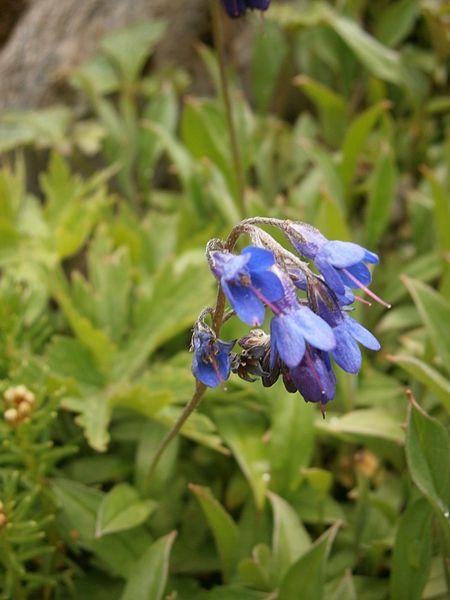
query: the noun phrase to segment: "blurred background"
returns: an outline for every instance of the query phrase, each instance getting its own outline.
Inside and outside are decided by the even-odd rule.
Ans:
[[[0,598],[166,600],[445,599],[450,594],[450,445],[448,436],[450,341],[450,166],[449,110],[450,4],[439,0],[272,1],[263,18],[256,12],[231,20],[221,8],[213,27],[211,7],[216,0],[107,0],[1,0],[0,11]],[[214,302],[216,288],[203,255],[207,240],[225,236],[243,217],[256,215],[307,221],[329,238],[358,242],[381,256],[371,289],[394,307],[357,306],[357,317],[383,343],[380,353],[366,353],[358,378],[339,372],[337,393],[323,420],[317,407],[277,385],[268,389],[232,378],[225,389],[211,389],[149,478],[149,465],[162,438],[180,414],[195,388],[188,351],[191,329],[200,310]],[[237,138],[240,170],[231,149],[217,49],[219,32]],[[246,329],[231,320],[224,325],[223,339],[239,337]]]

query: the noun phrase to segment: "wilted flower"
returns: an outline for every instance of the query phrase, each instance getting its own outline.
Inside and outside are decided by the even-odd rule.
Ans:
[[[252,329],[250,334],[238,340],[238,343],[242,350],[239,354],[234,355],[232,361],[232,371],[237,374],[240,378],[250,382],[254,382],[256,377],[265,377],[269,375],[270,353],[270,336],[260,329]]]
[[[283,286],[276,275],[270,270],[275,262],[275,257],[271,251],[253,246],[249,246],[243,250],[239,256],[227,252],[211,251],[209,256],[211,269],[219,281],[224,292],[238,317],[250,326],[258,326],[262,324],[265,312],[264,304],[271,306],[272,302],[281,298],[284,292]]]
[[[229,377],[231,365],[231,359],[230,354],[235,342],[225,342],[217,338],[212,330],[203,322],[199,320],[195,326],[191,342],[191,349],[194,353],[192,364],[192,372],[197,379],[209,387],[216,387],[224,383]]]

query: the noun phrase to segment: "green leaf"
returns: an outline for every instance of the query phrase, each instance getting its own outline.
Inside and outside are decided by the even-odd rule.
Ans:
[[[120,600],[162,600],[167,583],[170,553],[176,536],[176,532],[172,532],[150,545],[144,553],[137,561],[131,571],[123,594]]]
[[[162,268],[153,280],[153,294],[141,304],[140,310],[139,321],[132,332],[128,341],[122,349],[115,364],[114,375],[117,379],[122,378],[131,378],[142,366],[150,354],[158,347],[180,332],[192,325],[202,306],[205,306],[212,297],[212,280],[205,276],[199,277],[199,270],[197,266],[189,265],[178,267],[170,263]]]
[[[274,564],[274,572],[276,576],[277,584],[281,581],[289,567],[302,555],[308,550],[311,545],[311,540],[309,535],[303,526],[296,511],[281,497],[269,491],[267,494],[272,506],[274,523],[273,528],[272,548]]]
[[[100,538],[108,534],[133,528],[145,522],[148,517],[156,507],[156,503],[151,499],[142,500],[137,492],[133,487],[126,483],[121,483],[110,490],[103,498],[98,509],[95,530],[96,537]]]
[[[448,369],[450,368],[450,327],[446,326],[450,323],[450,303],[444,297],[427,285],[419,281],[403,276],[402,281],[410,293],[430,337],[431,342],[437,355],[444,366]]]
[[[234,573],[239,555],[239,530],[236,524],[231,517],[214,497],[208,488],[192,484],[188,487],[196,496],[213,533],[218,553],[220,558],[223,576],[225,581],[228,581]]]
[[[427,167],[421,167],[430,185],[434,203],[434,218],[438,241],[442,255],[450,251],[450,228],[447,226],[450,221],[450,202],[448,193],[432,171]]]
[[[165,28],[165,24],[162,20],[152,19],[151,21],[147,21],[136,24],[118,32],[114,32],[104,37],[101,42],[101,48],[118,70],[122,78],[127,82],[131,82],[135,81],[144,66],[145,62],[153,49],[164,34]]]
[[[283,386],[274,386],[271,390],[270,398],[272,430],[269,444],[270,460],[272,471],[272,488],[280,493],[292,491],[298,487],[301,479],[301,468],[309,466],[314,448],[314,428],[313,423],[314,415],[309,406],[303,402],[299,402],[297,397],[286,392]]]
[[[419,4],[418,0],[397,0],[388,4],[382,12],[380,17],[377,22],[376,31],[376,37],[384,44],[394,47],[398,45],[411,31],[419,15]]]
[[[67,290],[67,284],[62,273],[58,272],[54,273],[51,281],[51,285],[53,289],[53,294],[60,306],[68,321],[70,326],[79,342],[87,348],[92,354],[99,369],[104,374],[110,373],[111,362],[116,351],[116,347],[106,334],[102,331],[98,329],[86,318],[81,315],[76,308]]]
[[[379,118],[390,105],[385,100],[367,109],[357,116],[352,122],[345,136],[342,147],[341,174],[343,180],[346,187],[350,185],[354,176],[358,161],[367,141],[369,135]]]
[[[88,257],[88,262],[90,285],[92,289],[91,294],[91,302],[95,308],[96,323],[108,336],[115,343],[119,343],[124,335],[128,326],[130,313],[131,275],[131,264],[128,249],[123,246],[114,251],[113,240],[107,236],[106,228],[100,227],[90,246]]]
[[[95,489],[67,479],[53,479],[51,483],[51,490],[64,517],[67,521],[67,526],[79,534],[77,545],[94,553],[108,569],[114,574],[126,577],[139,559],[150,542],[150,536],[141,528],[135,529],[131,532],[123,532],[109,535],[106,539],[95,539],[95,526],[96,516],[103,494]]]
[[[429,504],[424,498],[421,498],[408,507],[400,519],[397,531],[393,553],[390,583],[390,600],[402,600],[406,598],[413,600],[421,600],[422,592],[427,580],[431,565],[432,537],[432,510]]]
[[[231,408],[214,411],[215,420],[220,433],[230,447],[242,471],[246,477],[252,489],[256,505],[260,510],[264,504],[265,494],[270,477],[270,466],[267,454],[267,447],[262,440],[264,433],[264,424],[258,416],[246,410],[230,407]]]
[[[272,23],[268,22],[264,26],[264,31],[256,35],[252,45],[251,78],[251,83],[252,97],[259,111],[266,112],[270,107],[279,72],[282,62],[286,55],[287,49],[286,39],[279,27]]]
[[[401,419],[385,409],[375,408],[371,408],[352,411],[340,417],[334,416],[328,421],[316,421],[316,428],[320,431],[324,431],[341,437],[343,434],[347,435],[367,437],[374,437],[388,440],[399,444],[403,444],[404,438]]]
[[[375,247],[389,224],[391,217],[392,208],[394,204],[397,184],[397,171],[393,155],[392,149],[386,148],[382,149],[376,161],[374,169],[369,181],[369,187],[368,204],[366,220],[367,242],[368,247]]]
[[[428,416],[415,401],[411,401],[409,405],[406,438],[406,456],[411,476],[414,482],[436,510],[440,516],[444,516],[448,521],[448,512],[450,508],[450,438],[444,426],[434,419]]]
[[[95,387],[99,387],[104,383],[104,379],[101,374],[95,366],[92,353],[77,340],[72,338],[54,335],[47,350],[46,359],[50,372],[60,377],[72,379],[78,384],[85,386]]]
[[[337,144],[343,134],[347,115],[347,105],[343,97],[330,88],[319,82],[305,75],[300,75],[294,79],[294,84],[300,87],[303,91],[317,107],[325,136],[332,144]]]
[[[324,594],[325,572],[326,561],[335,537],[337,533],[340,523],[338,522],[320,537],[307,552],[302,555],[297,562],[292,565],[286,574],[281,584],[278,597],[278,600],[315,600],[322,598]]]
[[[357,23],[343,16],[341,16],[331,11],[326,11],[326,23],[336,32],[371,73],[381,79],[397,84],[401,84],[403,80],[399,55],[394,50],[390,49],[379,42],[359,27]]]
[[[412,356],[404,355],[396,355],[394,356],[388,356],[390,360],[402,368],[414,378],[428,387],[431,392],[438,398],[450,413],[450,384],[447,378],[443,377],[439,372],[424,362]]]

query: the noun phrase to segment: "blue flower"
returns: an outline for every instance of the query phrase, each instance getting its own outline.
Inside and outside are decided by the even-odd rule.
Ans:
[[[345,297],[347,288],[360,288],[378,302],[387,307],[391,307],[367,288],[371,281],[371,273],[366,264],[375,264],[379,262],[378,256],[359,245],[352,242],[330,241],[315,228],[309,225],[292,222],[286,227],[285,231],[289,240],[300,254],[313,260],[317,268],[323,276],[327,283],[337,295]]]
[[[270,270],[275,262],[274,253],[265,249],[253,246],[249,246],[243,250],[240,255],[234,255],[226,252],[214,251],[210,252],[210,260],[211,268],[236,314],[241,320],[251,326],[258,326],[263,323],[265,311],[264,304],[272,307],[272,302],[281,298],[284,293],[284,289],[278,277]]]
[[[280,276],[284,289],[284,294],[278,301],[274,301],[270,307],[275,314],[270,324],[271,338],[271,367],[275,363],[277,354],[281,358],[282,362],[291,368],[296,367],[301,362],[306,350],[305,340],[314,347],[326,351],[330,351],[335,347],[336,343],[331,327],[308,307],[300,303],[296,295],[294,286],[291,280],[280,271]]]
[[[209,387],[216,387],[224,383],[228,378],[230,374],[231,360],[230,354],[235,342],[225,342],[217,338],[211,329],[201,322],[198,322],[194,330],[191,343],[191,349],[194,353],[192,364],[192,372],[195,377],[204,384]]]
[[[244,15],[248,9],[264,11],[269,7],[270,0],[222,0],[222,3],[228,15],[232,18],[238,18]]]
[[[338,298],[327,284],[315,276],[308,281],[308,299],[313,311],[331,326],[336,340],[336,346],[332,351],[332,355],[337,364],[345,371],[355,374],[360,370],[362,361],[361,353],[357,341],[370,350],[380,350],[380,345],[378,341],[370,332],[344,312],[339,305]]]
[[[284,378],[289,380],[292,385],[303,397],[308,402],[319,402],[322,406],[334,398],[336,386],[336,378],[331,366],[331,364],[328,354],[313,348],[308,345],[303,358],[299,365],[290,369]]]

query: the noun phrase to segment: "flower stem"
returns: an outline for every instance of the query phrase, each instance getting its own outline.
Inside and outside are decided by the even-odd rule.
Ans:
[[[204,384],[196,380],[195,390],[191,399],[185,407],[172,428],[166,433],[156,451],[150,464],[148,477],[151,478],[161,457],[172,440],[176,437],[187,420],[194,410],[198,407],[207,388]],[[224,319],[225,303],[225,296],[219,284],[215,307],[212,314],[212,328],[217,337],[219,336],[221,327]],[[239,224],[232,229],[224,245],[225,249],[231,251],[234,247],[240,235],[244,232]]]
[[[234,115],[232,105],[230,99],[229,84],[226,66],[224,41],[222,25],[222,16],[220,0],[213,0],[211,3],[211,10],[214,42],[218,56],[221,87],[230,141],[231,152],[237,181],[237,198],[240,212],[242,216],[245,216],[245,205],[244,200],[245,180],[240,151],[236,131]]]

